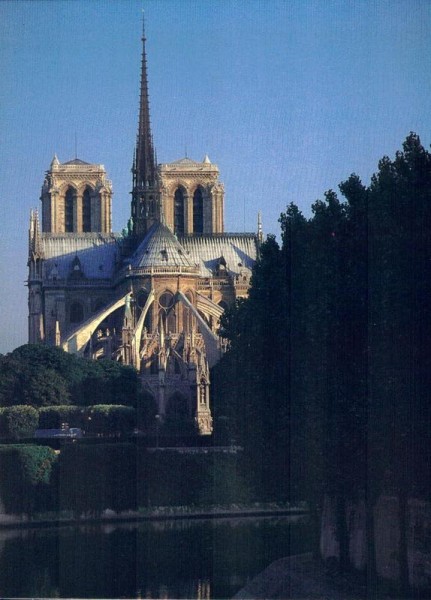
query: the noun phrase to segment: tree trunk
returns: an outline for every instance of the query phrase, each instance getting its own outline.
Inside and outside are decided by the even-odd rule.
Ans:
[[[370,498],[366,498],[366,533],[367,555],[366,559],[367,577],[367,596],[368,600],[376,600],[377,596],[377,573],[376,560],[375,537],[374,514],[374,501]]]
[[[336,515],[337,537],[339,545],[339,565],[342,572],[348,571],[350,568],[349,541],[349,534],[347,526],[346,513],[346,497],[342,494],[338,494],[336,498]]]
[[[401,483],[398,496],[398,505],[399,511],[398,515],[399,527],[399,547],[398,551],[399,555],[399,574],[400,590],[403,596],[404,597],[408,597],[410,591],[408,559],[407,538],[407,508],[408,510],[407,495],[402,481]]]
[[[320,539],[322,523],[322,511],[318,501],[314,500],[311,504],[310,509],[310,515],[312,531],[312,548],[313,558],[318,559],[321,557],[320,550]]]

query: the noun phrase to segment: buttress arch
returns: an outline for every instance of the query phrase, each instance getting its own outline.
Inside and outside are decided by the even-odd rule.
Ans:
[[[129,295],[129,292],[119,299],[115,300],[106,307],[102,309],[94,315],[93,315],[73,331],[62,344],[62,347],[65,351],[76,354],[82,354],[93,333],[103,321],[115,311],[126,304],[126,300]]]

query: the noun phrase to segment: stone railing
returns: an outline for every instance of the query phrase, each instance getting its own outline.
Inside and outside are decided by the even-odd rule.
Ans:
[[[117,275],[115,280],[116,282],[126,277],[134,276],[157,275],[170,275],[193,274],[199,274],[199,266],[172,266],[169,265],[165,266],[134,267],[130,268],[129,267],[123,268]]]
[[[112,287],[112,279],[88,279],[84,278],[80,279],[64,278],[54,278],[45,280],[43,287],[56,287],[60,288],[65,287],[71,288],[92,287],[99,287],[108,288]]]

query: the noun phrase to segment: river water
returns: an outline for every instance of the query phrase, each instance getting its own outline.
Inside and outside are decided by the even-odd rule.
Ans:
[[[249,517],[218,520],[185,520],[95,525],[27,530],[0,530],[0,598],[180,598],[209,600],[230,598],[253,577],[275,560],[285,556],[310,551],[311,532],[307,517],[275,517],[255,518]]]

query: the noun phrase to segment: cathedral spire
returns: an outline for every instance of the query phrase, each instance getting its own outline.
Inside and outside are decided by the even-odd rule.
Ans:
[[[149,102],[146,47],[145,24],[143,15],[142,50],[139,115],[137,139],[133,162],[132,218],[135,225],[134,233],[139,235],[145,233],[154,221],[158,219],[158,183],[157,166],[151,130]]]
[[[141,70],[140,93],[139,120],[136,149],[136,179],[135,184],[140,187],[152,187],[155,185],[157,176],[156,171],[155,156],[152,139],[150,119],[147,68],[146,48],[145,25],[144,14],[143,17],[142,44],[142,57]]]

